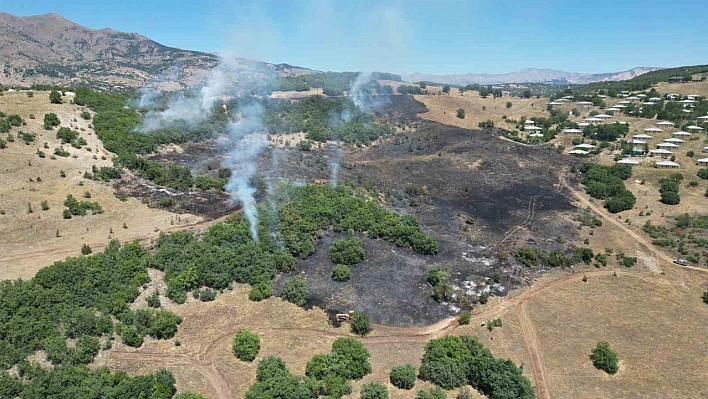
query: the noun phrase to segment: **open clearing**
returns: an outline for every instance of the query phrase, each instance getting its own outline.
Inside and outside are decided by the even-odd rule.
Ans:
[[[188,214],[178,215],[162,210],[149,208],[133,197],[124,202],[119,201],[111,184],[82,178],[85,171],[91,172],[91,166],[111,166],[112,155],[106,151],[89,126],[91,122],[79,117],[83,108],[69,103],[71,95],[64,96],[64,104],[49,104],[49,92],[36,92],[32,98],[25,92],[6,92],[0,99],[0,110],[6,114],[19,114],[28,125],[13,128],[10,133],[17,138],[0,152],[0,211],[4,212],[0,217],[0,279],[31,278],[40,268],[69,256],[79,255],[83,243],[98,248],[112,239],[127,241],[158,236],[159,231],[198,223],[202,218]],[[50,131],[43,128],[43,117],[48,112],[55,112],[63,125],[79,131],[93,151],[64,146],[74,156],[49,159],[54,149],[61,145],[56,136],[56,129]],[[99,215],[90,215],[67,220],[62,218],[63,202],[69,193],[79,200],[98,202],[105,212]],[[26,146],[17,136],[18,130],[36,134],[35,141]],[[40,205],[43,200],[48,202],[49,210],[43,211]],[[36,155],[37,150],[45,151],[47,157],[42,159]],[[82,198],[87,190],[91,195],[90,199]],[[66,174],[65,178],[59,177],[62,169]],[[5,139],[9,134],[3,133],[0,137]],[[35,182],[39,176],[42,183]],[[43,148],[46,141],[49,148]],[[29,205],[34,212],[29,213]],[[30,119],[32,113],[36,119]]]

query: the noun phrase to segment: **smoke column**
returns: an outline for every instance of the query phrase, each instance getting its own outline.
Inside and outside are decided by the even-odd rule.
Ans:
[[[250,226],[250,231],[252,239],[257,242],[259,219],[255,198],[256,188],[252,186],[251,181],[257,170],[257,159],[259,155],[268,144],[267,139],[262,135],[253,135],[265,131],[262,123],[263,109],[260,104],[255,102],[240,108],[241,117],[240,121],[229,123],[228,130],[233,146],[224,165],[231,170],[231,175],[224,189],[230,194],[232,199],[238,201],[242,204],[244,214]]]

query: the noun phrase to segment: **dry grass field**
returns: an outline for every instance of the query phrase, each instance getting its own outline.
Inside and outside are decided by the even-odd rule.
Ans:
[[[439,95],[418,95],[414,98],[424,104],[430,111],[419,115],[421,118],[464,128],[477,129],[479,122],[493,120],[496,126],[508,129],[513,129],[515,125],[504,122],[504,116],[512,120],[519,120],[523,115],[527,118],[534,117],[546,117],[550,114],[546,110],[547,98],[535,99],[537,98],[525,99],[513,97],[494,98],[490,96],[484,99],[475,91],[467,91],[461,94],[458,89],[452,88],[448,94],[438,92],[439,88],[428,86],[427,90],[431,92],[436,91]],[[456,118],[458,108],[465,109],[466,119]],[[506,108],[507,101],[512,103],[512,108]]]
[[[84,179],[83,174],[93,166],[110,166],[112,155],[106,151],[89,126],[91,122],[80,118],[81,107],[70,104],[71,95],[64,96],[64,104],[49,104],[49,92],[36,92],[30,99],[26,92],[9,92],[0,97],[0,110],[6,114],[19,114],[28,125],[13,128],[11,132],[16,138],[14,143],[9,143],[6,149],[0,150],[0,211],[4,212],[0,217],[0,279],[30,278],[42,267],[69,256],[79,255],[81,246],[85,243],[93,247],[104,245],[114,238],[123,241],[157,236],[159,231],[200,222],[200,218],[190,215],[179,215],[156,209],[149,208],[138,200],[131,198],[123,202],[116,197],[114,188],[110,184]],[[43,128],[43,117],[47,112],[56,112],[62,125],[79,131],[92,151],[64,146],[73,156],[49,158],[60,142],[56,137],[56,129],[50,131]],[[63,202],[69,193],[79,200],[99,202],[105,213],[91,216],[62,219]],[[26,146],[17,136],[20,130],[36,134],[35,141]],[[41,202],[48,201],[49,210],[42,211]],[[45,151],[46,158],[38,158],[37,150]],[[90,199],[83,198],[86,191],[92,195]],[[62,170],[67,174],[65,178],[59,177]],[[6,140],[8,133],[0,134]],[[29,119],[32,113],[36,119]],[[45,141],[49,148],[44,148]]]

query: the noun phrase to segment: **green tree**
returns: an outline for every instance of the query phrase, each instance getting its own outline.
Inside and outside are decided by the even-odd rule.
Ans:
[[[334,265],[332,269],[332,280],[340,282],[348,281],[351,277],[351,271],[349,267],[345,265]]]
[[[396,366],[392,367],[390,374],[390,383],[398,388],[408,390],[412,389],[415,384],[416,380],[416,368],[410,364],[408,364],[401,366]]]
[[[388,399],[389,395],[387,390],[385,386],[378,382],[371,382],[363,385],[361,389],[360,398],[363,399]]]
[[[506,108],[512,108],[513,105],[512,102],[507,102],[506,104]]]
[[[668,205],[676,205],[680,203],[680,197],[678,193],[673,191],[665,191],[667,192],[662,192],[661,195],[660,202],[661,202]]]
[[[92,248],[87,244],[83,244],[81,248],[81,251],[82,255],[88,255],[92,253]]]
[[[471,319],[471,315],[470,311],[463,311],[460,316],[459,320],[459,324],[462,325],[466,325],[470,323]]]
[[[61,122],[55,113],[46,113],[44,117],[44,129],[49,130],[53,129],[54,127],[59,126]]]
[[[442,92],[445,93],[449,93],[451,89],[452,88],[448,85],[446,85],[442,88]]]
[[[466,117],[466,113],[464,109],[462,108],[458,108],[456,116],[460,119],[465,119]]]
[[[355,311],[351,319],[350,326],[352,332],[363,337],[373,330],[372,329],[370,321],[368,317],[365,313],[359,311]]]
[[[609,374],[616,374],[618,370],[618,357],[616,352],[611,349],[608,342],[601,341],[597,345],[597,347],[592,350],[590,357],[595,367],[605,371]]]
[[[309,301],[310,293],[306,281],[303,279],[298,277],[294,277],[286,280],[280,293],[280,295],[283,299],[296,305],[302,307]]]
[[[56,90],[52,90],[49,95],[50,103],[55,104],[59,104],[63,103],[61,93],[60,93]]]
[[[179,393],[173,397],[175,398],[173,399],[208,399],[208,398],[199,394],[191,392],[186,391],[184,392]]]
[[[330,259],[337,264],[350,265],[354,265],[364,259],[365,255],[365,251],[359,238],[359,237],[353,235],[344,239],[336,240],[329,249]]]
[[[260,348],[260,339],[258,335],[247,329],[240,329],[232,341],[232,349],[235,356],[242,361],[251,362],[254,360],[257,355]]]

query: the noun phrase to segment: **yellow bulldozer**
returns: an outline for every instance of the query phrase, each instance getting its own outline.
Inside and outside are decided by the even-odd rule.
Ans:
[[[336,321],[340,322],[344,321],[348,321],[352,319],[354,314],[354,311],[350,311],[347,313],[336,314],[335,319],[336,317]]]

